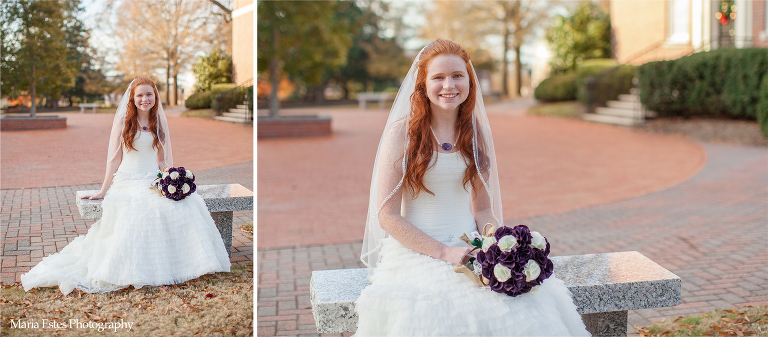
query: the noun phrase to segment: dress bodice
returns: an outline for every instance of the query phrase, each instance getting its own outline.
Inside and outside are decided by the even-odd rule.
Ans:
[[[462,180],[467,166],[459,151],[451,153],[435,153],[424,177],[424,185],[435,194],[433,195],[423,191],[414,199],[404,194],[401,210],[401,214],[404,218],[424,232],[435,239],[449,245],[461,244],[467,245],[457,239],[463,234],[478,230],[470,207],[471,197],[471,186],[465,190]]]
[[[137,132],[137,135],[133,142],[133,146],[136,150],[129,150],[123,145],[123,151],[122,160],[117,172],[129,174],[138,174],[155,173],[158,171],[157,156],[157,151],[152,145],[154,138],[151,132]]]

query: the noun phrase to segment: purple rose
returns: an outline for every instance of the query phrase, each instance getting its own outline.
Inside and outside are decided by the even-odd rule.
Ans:
[[[512,228],[506,226],[502,226],[498,228],[497,228],[494,234],[494,236],[497,242],[503,237],[507,235],[513,235]]]
[[[520,225],[516,226],[512,229],[511,234],[515,236],[518,240],[518,243],[521,245],[527,246],[532,243],[531,242],[531,236],[530,231],[528,227],[524,225]]]

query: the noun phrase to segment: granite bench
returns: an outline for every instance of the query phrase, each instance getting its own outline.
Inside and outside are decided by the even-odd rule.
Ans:
[[[554,276],[564,281],[571,292],[575,304],[588,331],[594,336],[626,336],[628,310],[673,306],[681,303],[681,279],[677,276],[636,251],[626,252],[550,257],[554,264]],[[313,271],[310,283],[311,302],[318,333],[334,333],[356,331],[358,318],[354,310],[355,302],[361,292],[368,284],[366,268]]]
[[[97,110],[95,110],[101,106],[101,104],[95,103],[82,103],[80,104],[79,105],[80,109],[80,113],[85,113],[86,108],[90,108],[92,109],[92,113],[96,113]]]
[[[359,102],[359,108],[364,110],[367,106],[367,101],[378,101],[378,105],[379,109],[384,109],[384,103],[389,100],[394,100],[394,94],[390,93],[382,92],[376,93],[357,93],[356,98]]]
[[[218,185],[198,185],[195,193],[202,197],[213,219],[222,238],[228,254],[231,258],[232,237],[233,211],[253,210],[253,192],[239,184],[220,184]],[[101,203],[103,199],[90,200],[79,198],[84,195],[99,193],[98,190],[76,191],[76,201],[79,212],[83,219],[96,219],[101,218],[102,212]]]

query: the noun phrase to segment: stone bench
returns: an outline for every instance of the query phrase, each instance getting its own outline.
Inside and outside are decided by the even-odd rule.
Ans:
[[[359,109],[366,109],[367,105],[367,101],[378,101],[378,105],[379,109],[385,109],[384,103],[389,100],[394,100],[394,94],[390,93],[381,92],[379,93],[357,93],[356,98],[359,102]]]
[[[231,258],[232,237],[233,211],[238,211],[253,210],[253,192],[239,184],[221,184],[217,185],[198,185],[195,193],[202,197],[213,219],[222,238],[228,254]],[[101,203],[103,199],[90,200],[79,198],[84,195],[99,193],[98,190],[76,191],[76,203],[80,214],[83,219],[101,219],[102,211]]]
[[[554,276],[564,281],[571,292],[575,304],[588,331],[594,336],[626,336],[628,310],[673,306],[681,303],[681,279],[677,276],[636,251],[626,252],[550,257],[554,264]],[[318,333],[334,333],[356,331],[358,318],[354,310],[355,303],[361,292],[368,284],[366,268],[351,269],[312,271],[310,290],[312,308]]]
[[[96,109],[101,106],[101,104],[95,103],[81,103],[83,104],[79,104],[80,110],[81,113],[85,113],[86,108],[92,108],[92,113],[96,113]]]

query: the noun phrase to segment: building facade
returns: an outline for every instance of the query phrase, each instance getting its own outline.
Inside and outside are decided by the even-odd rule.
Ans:
[[[253,0],[235,0],[233,4],[232,17],[232,42],[233,76],[234,82],[238,85],[252,85],[254,81],[254,16],[255,4]]]
[[[671,59],[675,59],[693,52],[724,48],[738,48],[768,46],[768,28],[766,28],[766,0],[656,0],[628,1],[616,0],[609,3],[611,19],[614,34],[614,52],[617,60],[622,63],[641,64],[649,61]]]

